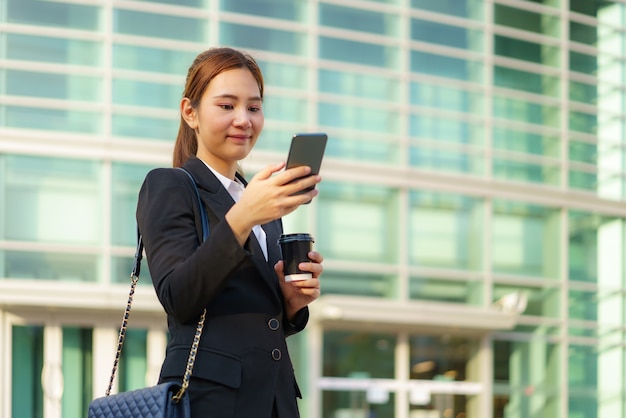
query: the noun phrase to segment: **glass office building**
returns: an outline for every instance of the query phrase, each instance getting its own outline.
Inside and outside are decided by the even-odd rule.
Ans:
[[[302,418],[626,418],[626,27],[626,3],[615,0],[0,0],[0,416],[11,418],[83,418],[90,399],[104,394],[129,284],[128,277],[136,237],[134,215],[138,189],[148,169],[169,165],[185,72],[196,54],[210,46],[227,45],[247,50],[259,60],[266,78],[266,129],[243,168],[249,175],[268,163],[285,160],[292,133],[326,131],[329,137],[319,198],[284,219],[287,232],[311,232],[326,259],[322,297],[312,305],[308,329],[289,340],[304,398],[301,403]],[[167,339],[164,318],[144,268],[116,388],[125,390],[155,383]]]

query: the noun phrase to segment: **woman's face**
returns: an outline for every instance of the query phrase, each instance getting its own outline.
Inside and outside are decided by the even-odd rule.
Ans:
[[[181,110],[189,126],[196,131],[198,145],[197,156],[222,174],[230,178],[234,178],[237,162],[247,156],[253,147],[264,125],[264,117],[262,109],[262,100],[256,79],[248,69],[243,68],[224,71],[212,79],[204,93],[197,108],[192,109],[187,98],[182,100]]]

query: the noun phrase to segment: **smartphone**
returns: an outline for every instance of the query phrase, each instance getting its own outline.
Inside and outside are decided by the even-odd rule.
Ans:
[[[324,133],[298,133],[293,136],[291,142],[286,167],[287,169],[300,166],[308,166],[312,169],[310,175],[315,175],[319,174],[324,153],[327,141],[327,135]],[[301,194],[313,190],[315,186],[312,186],[295,194]]]

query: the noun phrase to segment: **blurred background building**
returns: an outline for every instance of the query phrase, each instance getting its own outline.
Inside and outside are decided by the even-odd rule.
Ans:
[[[266,75],[266,130],[243,167],[249,175],[268,163],[285,160],[292,133],[326,131],[329,138],[319,198],[285,219],[286,232],[311,232],[326,260],[322,296],[313,306],[308,331],[289,339],[304,398],[301,403],[302,418],[626,418],[626,285],[624,260],[626,207],[626,9],[624,1],[549,0],[0,0],[0,416],[7,418],[80,418],[93,397],[102,396],[110,373],[117,334],[129,286],[130,265],[136,239],[134,213],[138,189],[148,169],[168,165],[179,119],[177,111],[187,68],[197,53],[211,46],[226,45],[247,50],[257,57]],[[117,385],[121,391],[155,383],[166,342],[165,323],[144,265]]]

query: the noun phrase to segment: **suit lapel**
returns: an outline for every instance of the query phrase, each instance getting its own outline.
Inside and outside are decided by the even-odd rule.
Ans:
[[[206,166],[203,162],[196,157],[190,157],[184,165],[184,168],[188,170],[194,177],[197,183],[201,199],[214,215],[220,220],[224,220],[226,214],[230,209],[234,203],[233,199],[221,183]],[[268,242],[268,260],[266,261],[255,234],[252,231],[248,239],[249,249],[252,253],[251,260],[275,294],[279,291],[278,280],[272,266],[278,261],[280,254],[276,255],[277,247],[275,242],[278,238],[279,228],[279,221],[274,221],[262,226],[270,240]],[[238,176],[246,186],[248,184],[243,177]]]

